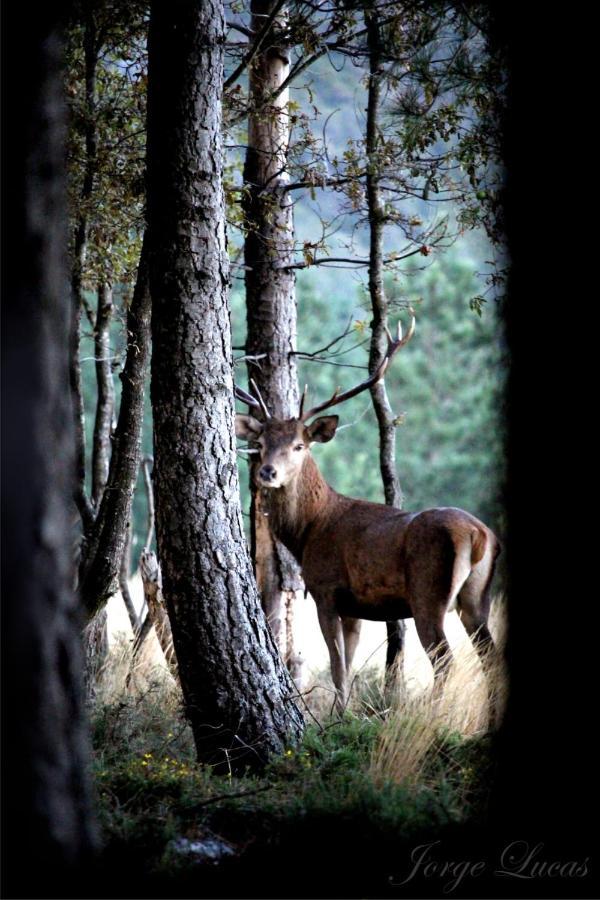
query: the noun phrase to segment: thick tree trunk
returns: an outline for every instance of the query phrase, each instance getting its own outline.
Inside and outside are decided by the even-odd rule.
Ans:
[[[294,270],[286,267],[292,262],[293,238],[293,208],[289,193],[285,189],[288,183],[287,158],[289,141],[288,90],[283,91],[273,103],[265,105],[265,98],[285,80],[289,73],[289,58],[280,38],[286,21],[285,12],[275,15],[269,38],[261,44],[266,48],[255,55],[249,73],[249,104],[248,147],[244,169],[246,234],[245,243],[247,322],[247,355],[262,357],[259,365],[248,363],[248,377],[254,379],[271,413],[286,419],[297,414],[299,400],[295,356],[291,354],[296,350],[296,308]],[[280,652],[288,664],[297,657],[293,644],[293,615],[296,592],[302,589],[300,570],[292,556],[271,534],[255,485],[251,466],[251,488],[252,546],[256,576],[264,609]],[[270,0],[251,0],[252,28],[257,35],[264,30],[265,23],[281,4]]]
[[[369,291],[373,315],[369,363],[369,370],[372,374],[379,365],[385,354],[387,346],[388,306],[383,284],[383,245],[385,214],[380,190],[378,152],[382,83],[380,33],[377,14],[366,15],[369,56],[369,74],[366,137],[367,169],[366,184],[370,237],[369,268]],[[380,468],[386,504],[402,509],[403,498],[396,466],[396,429],[393,412],[386,391],[383,378],[370,391],[378,423]],[[403,649],[406,626],[403,621],[387,623],[388,645],[386,659],[386,669],[390,672],[398,655]]]
[[[3,657],[4,767],[4,883],[7,896],[65,896],[63,890],[78,891],[75,871],[87,861],[96,843],[88,775],[89,751],[82,693],[81,625],[74,593],[69,524],[73,491],[74,435],[68,371],[69,317],[64,162],[65,114],[61,88],[61,42],[57,25],[60,3],[35,13],[17,7],[20,58],[27,55],[17,91],[7,93],[5,111],[10,117],[10,161],[5,161],[11,180],[10,207],[7,211],[12,246],[6,256],[3,320],[7,337],[2,356],[3,414],[10,418],[10,427],[3,428],[3,554],[6,565],[3,598]]]
[[[243,533],[233,425],[233,400],[224,201],[221,182],[222,157],[221,110],[225,13],[219,0],[165,4],[156,0],[152,8],[149,41],[148,147],[148,204],[153,312],[152,398],[154,419],[156,516],[158,551],[184,698],[200,759],[225,766],[263,765],[268,756],[300,738],[304,723],[293,700],[294,686],[278,655],[260,606]]]

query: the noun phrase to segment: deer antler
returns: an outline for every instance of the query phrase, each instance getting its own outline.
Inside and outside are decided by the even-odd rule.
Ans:
[[[239,387],[234,383],[234,392],[236,397],[243,403],[254,408],[260,408],[259,401],[250,394],[245,391]]]
[[[271,416],[265,403],[262,397],[254,379],[250,379],[250,381],[257,399],[261,408],[266,419],[270,419]]]
[[[251,384],[256,395],[256,397],[240,388],[234,383],[234,389],[235,395],[239,400],[247,405],[262,411],[266,419],[270,419],[271,416],[254,380],[251,378]]]
[[[304,422],[318,413],[330,407],[343,402],[370,388],[382,379],[392,358],[412,337],[415,331],[416,323],[414,312],[410,307],[411,317],[411,323],[405,336],[402,335],[402,326],[399,320],[396,339],[393,339],[389,330],[386,326],[386,331],[388,339],[388,346],[383,359],[375,371],[369,378],[341,394],[338,386],[329,400],[303,412],[304,399],[306,391],[303,397],[300,409],[299,419]]]
[[[303,393],[300,402],[298,417],[298,419],[302,420],[304,406],[308,390],[308,386],[309,385],[305,384]]]

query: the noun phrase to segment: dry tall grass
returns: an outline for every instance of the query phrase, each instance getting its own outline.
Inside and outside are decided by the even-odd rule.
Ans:
[[[453,660],[441,696],[436,698],[432,689],[433,674],[423,652],[421,659],[412,655],[408,664],[400,660],[404,667],[392,691],[386,688],[383,670],[369,658],[354,675],[348,712],[360,718],[378,718],[381,722],[381,728],[371,761],[371,775],[379,785],[389,782],[408,784],[422,783],[427,762],[449,733],[467,738],[485,734],[489,726],[489,689],[493,697],[498,721],[504,709],[507,691],[507,681],[502,652],[505,641],[506,622],[503,601],[495,601],[489,625],[499,652],[490,661],[488,679],[484,674],[482,663],[466,635],[452,646]],[[142,652],[132,661],[132,640],[124,634],[115,640],[101,674],[96,695],[97,708],[121,705],[134,713],[138,729],[142,724],[142,708],[149,707],[152,718],[181,718],[182,700],[180,687],[170,674],[155,633],[151,633]],[[335,693],[329,669],[314,672],[310,683],[301,693],[299,703],[308,722],[329,722],[334,711]],[[429,679],[423,677],[424,663]]]
[[[371,771],[376,783],[391,782],[409,784],[422,783],[427,761],[450,732],[466,738],[484,734],[490,726],[490,704],[495,712],[496,725],[501,720],[505,707],[507,692],[507,677],[503,657],[506,629],[504,603],[495,602],[489,624],[498,652],[488,656],[487,676],[478,655],[468,640],[453,650],[453,660],[441,695],[437,696],[431,687],[410,690],[405,679],[400,679],[372,756]]]
[[[169,706],[180,703],[181,693],[179,682],[172,677],[155,633],[152,629],[138,655],[134,659],[133,652],[133,641],[126,633],[119,633],[113,636],[111,645],[98,677],[95,702],[97,706],[109,706],[145,695],[149,691],[156,693],[160,692]]]

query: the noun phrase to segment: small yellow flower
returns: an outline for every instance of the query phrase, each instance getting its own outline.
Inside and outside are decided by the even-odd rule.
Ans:
[[[142,760],[141,765],[144,766],[148,766],[148,762],[146,760]]]

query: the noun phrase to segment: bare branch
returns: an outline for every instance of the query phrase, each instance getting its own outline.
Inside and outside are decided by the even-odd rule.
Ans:
[[[310,409],[302,415],[302,421],[305,421],[324,410],[347,400],[372,387],[383,378],[390,361],[397,352],[408,343],[414,334],[416,322],[414,312],[411,307],[411,323],[405,336],[402,336],[401,321],[398,322],[397,338],[393,339],[388,333],[388,346],[382,361],[370,377],[347,391],[340,393],[340,387],[336,388],[332,396],[326,401]]]
[[[149,550],[151,546],[154,535],[155,521],[155,506],[151,467],[153,466],[154,460],[152,456],[145,456],[142,460],[142,468],[147,498],[148,516],[148,528],[145,542],[144,549]]]
[[[137,632],[140,624],[136,613],[135,608],[129,589],[129,578],[131,565],[132,532],[131,521],[127,528],[127,536],[123,553],[119,574],[119,585],[121,593],[128,615],[134,636]]]
[[[310,262],[305,262],[279,267],[287,269],[303,269],[318,265],[325,265],[333,263],[341,263],[358,267],[370,266],[370,259],[345,258],[339,257],[326,257],[324,258],[314,259]],[[383,265],[390,265],[408,258],[420,253],[423,255],[428,255],[428,249],[425,245],[421,245],[409,252],[400,254],[392,254],[383,260]]]

